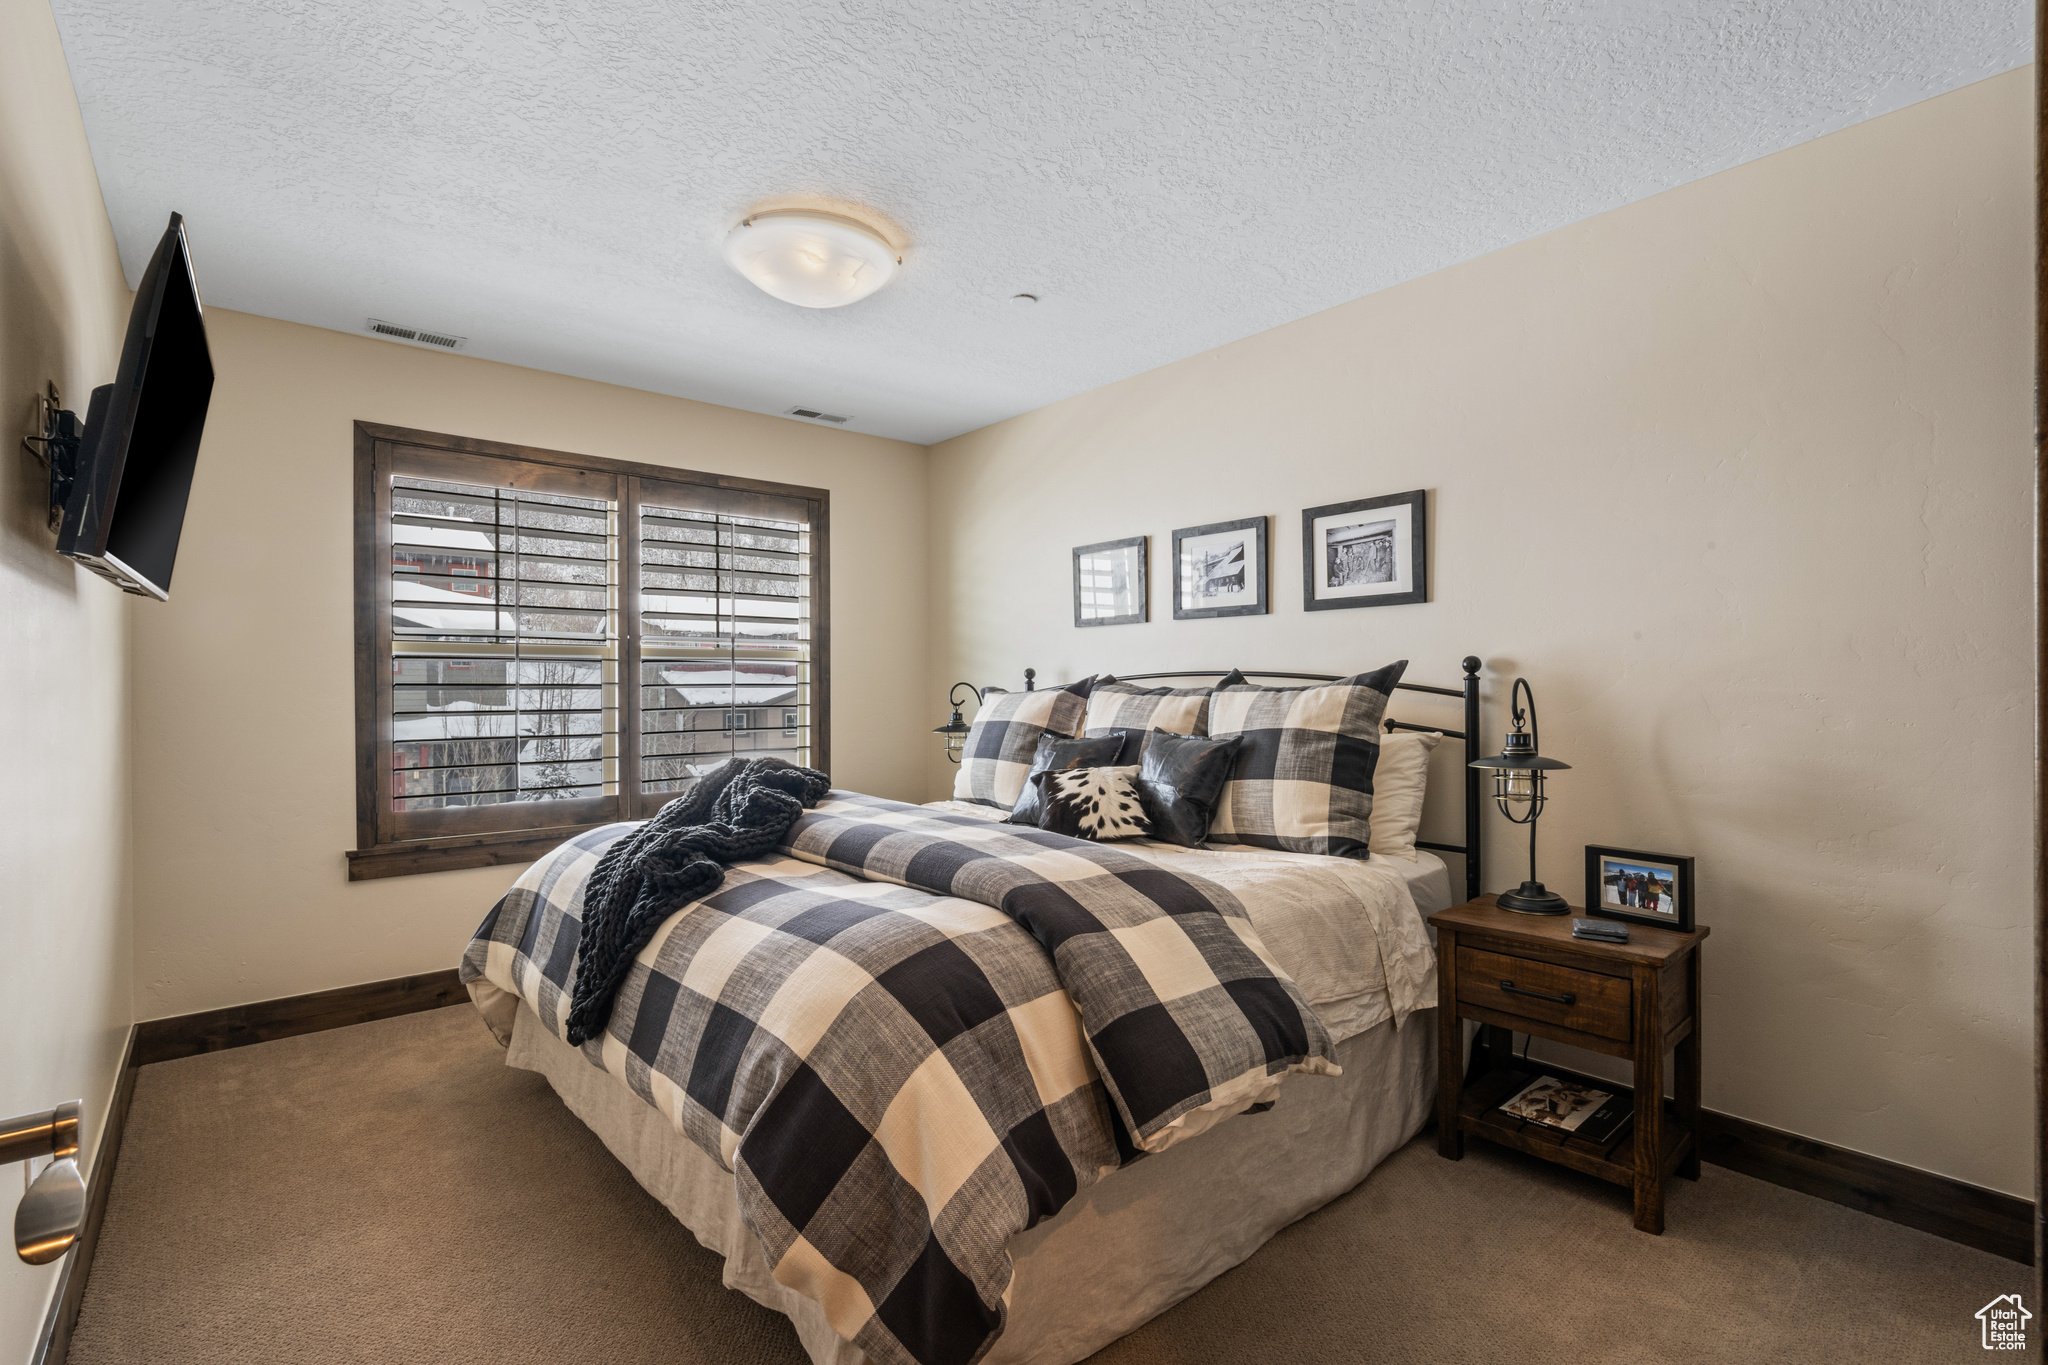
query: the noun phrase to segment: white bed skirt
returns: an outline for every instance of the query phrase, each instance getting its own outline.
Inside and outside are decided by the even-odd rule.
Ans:
[[[1350,1189],[1421,1129],[1432,1107],[1436,1082],[1435,1010],[1417,1011],[1398,1031],[1387,1022],[1336,1045],[1343,1077],[1291,1076],[1271,1112],[1232,1119],[1209,1132],[1121,1170],[1083,1192],[1060,1213],[1010,1240],[1014,1274],[1006,1329],[983,1365],[1072,1365],[1149,1320],[1246,1259],[1282,1228]],[[741,1219],[731,1174],[673,1129],[662,1115],[541,1025],[524,1007],[518,1009],[507,1064],[539,1072],[640,1183],[725,1262],[723,1283],[789,1318],[815,1365],[869,1365],[867,1356],[832,1332],[817,1304],[775,1281],[756,1242]]]

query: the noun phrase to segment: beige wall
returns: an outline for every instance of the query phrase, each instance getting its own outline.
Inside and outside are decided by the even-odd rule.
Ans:
[[[1695,854],[1706,947],[1705,1089],[1711,1107],[2016,1194],[2030,1194],[2029,638],[2031,68],[2008,74],[1353,303],[942,444],[932,450],[933,722],[943,684],[1146,669],[1244,666],[1343,672],[1409,657],[1412,680],[1454,684],[1460,655],[1479,653],[1491,667],[1491,743],[1514,674],[1537,688],[1546,748],[1572,763],[1543,822],[1545,879],[1579,897],[1588,842]],[[1304,614],[1300,586],[1300,509],[1423,486],[1432,492],[1433,600],[1427,605]],[[1165,566],[1173,528],[1263,513],[1274,519],[1272,615],[1174,623]],[[1069,548],[1138,532],[1154,537],[1150,624],[1079,631],[1071,625]],[[1524,846],[1498,821],[1487,829],[1488,890],[1521,880]]]
[[[135,743],[136,962],[139,1018],[157,1017],[454,966],[472,929],[520,869],[504,867],[347,883],[343,852],[354,845],[351,520],[352,422],[358,419],[487,439],[825,487],[832,497],[834,774],[843,785],[914,796],[921,780],[923,713],[925,453],[921,447],[217,309],[207,314],[218,378],[169,603],[138,602],[132,611]],[[193,243],[202,282],[205,244]]]
[[[97,1143],[131,1014],[129,974],[124,612],[118,591],[56,555],[44,521],[48,489],[43,466],[23,453],[17,438],[32,429],[33,397],[52,379],[81,416],[92,386],[112,381],[129,300],[57,34],[46,0],[0,0],[0,791],[0,1105],[0,1116],[21,1113],[79,1097],[85,1101],[86,1153]],[[0,1256],[0,1360],[26,1359],[42,1322],[59,1267],[24,1267],[10,1252]],[[16,1167],[0,1168],[0,1212],[10,1218],[19,1187]]]

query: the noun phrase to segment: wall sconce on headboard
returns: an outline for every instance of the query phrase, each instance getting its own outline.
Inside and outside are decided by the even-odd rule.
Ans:
[[[958,696],[959,690],[964,687],[974,694],[978,706],[982,701],[982,691],[972,684],[963,681],[955,683],[949,693],[949,702],[952,707],[951,716],[947,724],[935,728],[933,733],[945,736],[945,749],[949,760],[955,763],[960,762],[964,747],[964,741],[971,727],[963,719],[962,700]]]

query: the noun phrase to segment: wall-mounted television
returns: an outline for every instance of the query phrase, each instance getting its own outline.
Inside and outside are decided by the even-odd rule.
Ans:
[[[138,285],[115,380],[92,391],[75,473],[59,530],[57,552],[78,561],[129,593],[167,600],[214,377],[201,306],[181,215],[174,214]]]

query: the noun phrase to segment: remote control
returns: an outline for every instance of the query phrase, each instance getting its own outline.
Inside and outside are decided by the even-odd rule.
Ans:
[[[1628,925],[1612,921],[1574,918],[1572,922],[1572,935],[1576,937],[1615,942],[1627,942],[1629,938]]]

